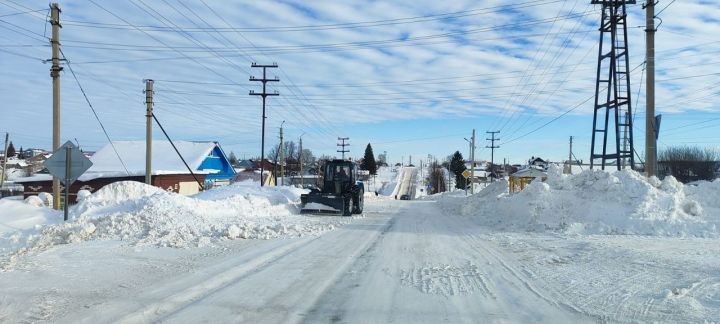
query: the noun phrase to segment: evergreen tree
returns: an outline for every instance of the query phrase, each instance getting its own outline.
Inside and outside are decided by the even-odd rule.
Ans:
[[[16,151],[12,142],[11,140],[9,143],[9,145],[6,153],[6,157],[13,157],[16,153]]]
[[[454,173],[456,178],[455,184],[456,188],[463,189],[467,181],[462,174],[466,169],[463,158],[462,154],[457,150],[452,156],[450,164],[450,171]]]
[[[368,170],[371,175],[373,175],[377,174],[377,165],[374,156],[372,148],[370,143],[368,143],[367,147],[366,147],[364,156],[363,161],[359,167],[363,170]]]
[[[19,152],[18,150],[18,159],[25,159],[24,152],[23,148],[22,147],[21,145]]]

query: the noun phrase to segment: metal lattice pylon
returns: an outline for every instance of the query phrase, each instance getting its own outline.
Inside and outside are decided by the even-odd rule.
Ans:
[[[626,4],[635,4],[635,0],[592,0],[591,4],[602,4],[602,10],[597,75],[594,110],[590,168],[600,164],[603,171],[607,165],[615,165],[618,170],[626,166],[634,168],[634,159],[633,132],[628,48]],[[604,118],[597,118],[604,111]],[[608,151],[614,146],[614,151]]]

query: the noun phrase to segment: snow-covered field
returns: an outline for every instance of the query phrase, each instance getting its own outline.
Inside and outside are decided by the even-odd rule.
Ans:
[[[302,190],[285,187],[258,188],[254,183],[239,183],[186,198],[137,183],[116,183],[89,196],[71,210],[72,221],[62,224],[60,213],[18,201],[0,200],[0,241],[2,268],[0,275],[0,322],[104,323],[109,322],[243,322],[254,323],[319,322],[378,323],[537,322],[560,323],[597,322],[716,322],[720,315],[720,181],[684,186],[671,179],[649,181],[637,173],[589,171],[568,177],[552,169],[547,183],[534,182],[522,192],[508,195],[506,182],[498,182],[467,198],[462,191],[402,202],[386,195],[366,194],[364,215],[356,217],[298,215],[297,202]],[[382,178],[391,194],[400,175],[385,169]]]

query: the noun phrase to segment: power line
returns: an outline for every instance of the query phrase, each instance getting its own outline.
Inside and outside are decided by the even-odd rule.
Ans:
[[[552,23],[545,34],[542,41],[530,60],[530,62],[523,73],[524,77],[517,83],[515,85],[513,92],[517,91],[522,87],[521,84],[530,82],[530,78],[525,76],[537,70],[547,54],[550,50],[550,46],[544,48],[544,45],[553,29],[558,19],[552,21]],[[514,96],[507,100],[503,109],[503,115],[497,119],[492,125],[495,125],[498,120],[506,119],[505,123],[498,129],[502,129],[512,120],[516,113],[516,111],[508,109],[516,102],[518,97]],[[558,12],[555,17],[558,17],[564,8],[565,2]],[[536,59],[541,51],[544,52],[538,61]],[[528,97],[528,96],[526,96],[520,104],[521,106]],[[578,1],[574,2],[576,6]],[[511,115],[506,118],[507,114]],[[499,128],[495,126],[494,126],[492,128]],[[542,51],[543,47],[545,51]]]
[[[0,18],[5,17],[18,15],[32,13],[41,11],[45,11],[48,9],[36,9],[38,10],[25,11],[8,14],[0,15]]]
[[[551,80],[562,74],[558,73],[563,67],[568,65],[568,62],[577,49],[579,49],[581,44],[590,33],[582,32],[582,37],[579,41],[575,41],[576,44],[568,54],[566,50],[571,43],[571,36],[578,35],[573,32],[577,32],[583,21],[577,21],[571,29],[573,33],[566,35],[562,42],[562,47],[555,53],[550,61],[540,74],[540,91],[546,89],[548,85],[552,84]],[[578,64],[572,65],[570,70],[561,81],[561,85],[566,84],[569,77],[574,74],[593,48],[589,48],[587,53],[579,60]],[[538,89],[538,85],[534,85],[531,90],[523,99],[518,106],[524,105],[532,97],[534,92]],[[545,97],[545,100],[538,106],[542,107],[563,87],[554,87],[552,93]],[[525,112],[525,110],[520,110],[520,113],[512,123],[507,123],[500,128],[501,132],[507,126],[514,127],[516,123]],[[524,127],[531,118],[529,114],[525,119],[509,136],[514,135],[518,129]],[[560,57],[565,57],[565,60],[556,67],[558,68],[553,69]],[[577,1],[572,8],[571,11],[575,9],[578,3]],[[543,58],[549,51],[549,47],[543,55]],[[556,40],[558,35],[553,36],[553,42]],[[565,26],[565,21],[564,21],[561,28]],[[585,10],[587,13],[587,6]]]
[[[672,5],[676,0],[672,0],[671,2],[662,9],[659,11],[655,13],[655,17],[659,16],[662,12]],[[652,1],[657,1],[655,0],[649,0]]]
[[[316,44],[273,46],[253,46],[256,50],[265,52],[278,53],[286,52],[293,53],[312,51],[317,50],[321,51],[342,50],[349,50],[355,48],[365,48],[382,45],[385,47],[415,45],[435,44],[431,42],[417,44],[415,42],[427,40],[488,32],[507,29],[527,27],[548,23],[559,20],[571,20],[589,15],[593,12],[584,12],[584,13],[531,20],[521,23],[515,23],[491,26],[474,29],[421,36],[402,38],[368,41]],[[162,51],[157,46],[147,45],[115,44],[106,43],[106,46],[125,47],[139,47],[144,48],[144,51]],[[111,48],[65,45],[75,47],[114,50],[125,50],[121,48]],[[167,45],[162,48],[168,48],[174,50],[182,49],[182,47],[172,47]],[[175,32],[189,34],[177,26]],[[514,36],[506,35],[495,39],[507,39]],[[445,40],[441,42],[447,42],[453,40]],[[145,32],[143,29],[137,29],[140,31]],[[208,49],[210,52],[214,49]],[[66,42],[70,43],[72,40]]]
[[[95,118],[98,122],[104,134],[124,169],[127,175],[131,175],[130,174],[123,160],[119,154],[114,144],[110,138],[108,132],[99,118],[95,109],[87,96],[85,91],[75,73],[70,62],[66,57],[62,50],[63,49],[59,49],[61,54],[67,65],[81,92],[92,112]]]
[[[485,14],[490,14],[506,10],[520,9],[545,5],[565,1],[563,0],[555,0],[541,2],[533,1],[467,10],[429,15],[380,20],[331,24],[269,27],[235,27],[231,26],[224,28],[205,28],[201,27],[189,28],[183,28],[190,32],[205,32],[209,29],[217,30],[219,32],[284,32],[333,29],[362,28],[424,22],[428,21],[467,17]],[[89,21],[66,20],[64,24],[98,28],[127,29],[133,29],[133,26]],[[164,31],[168,30],[167,26],[143,26],[141,25],[137,27],[151,31]]]

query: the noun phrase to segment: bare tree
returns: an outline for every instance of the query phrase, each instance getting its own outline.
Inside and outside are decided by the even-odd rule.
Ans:
[[[428,180],[431,186],[431,194],[434,194],[442,192],[447,191],[446,181],[442,166],[436,162],[431,165],[431,171],[428,177]]]
[[[715,178],[715,173],[718,168],[718,161],[720,156],[718,152],[707,148],[703,148],[686,146],[681,146],[677,147],[670,147],[659,153],[658,161],[658,170],[660,175],[672,175],[681,182],[685,183],[700,180],[711,180]]]

